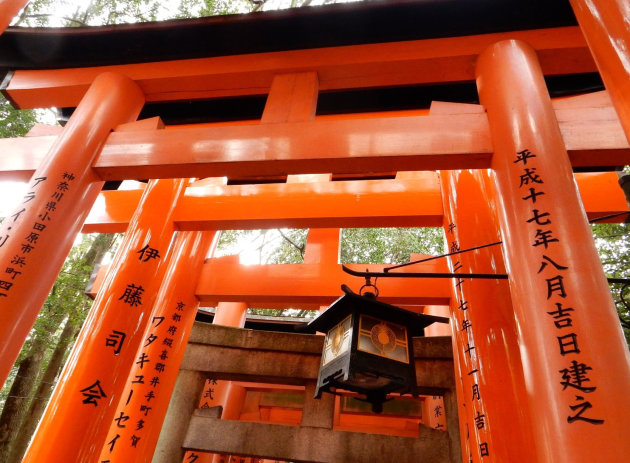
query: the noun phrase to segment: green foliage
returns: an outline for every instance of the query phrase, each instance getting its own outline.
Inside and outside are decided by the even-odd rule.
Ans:
[[[85,290],[91,274],[93,267],[85,262],[85,258],[87,251],[99,235],[83,235],[80,243],[73,247],[46,301],[33,329],[36,336],[41,337],[54,332],[59,328],[60,320],[69,317],[74,324],[82,324],[92,303],[91,299],[85,295]]]
[[[13,24],[14,26],[35,27],[78,27],[121,24],[145,22],[172,19],[213,16],[240,13],[247,13],[255,8],[254,4],[246,0],[183,0],[167,2],[159,0],[93,0],[81,2],[74,0],[35,0],[30,2]]]
[[[343,229],[341,239],[341,263],[396,264],[409,262],[411,253],[436,255],[441,253],[443,249],[442,231],[438,228],[371,228],[367,229]],[[260,264],[286,264],[303,262],[303,258],[308,229],[278,229],[276,230],[231,230],[222,232],[218,246],[218,255],[235,254],[244,255],[246,262]]]
[[[162,2],[155,0],[91,0],[87,2],[81,2],[62,0],[36,0],[30,2],[13,25],[35,27],[55,26],[60,27],[71,27],[157,21]]]
[[[166,2],[162,0],[92,0],[88,1],[70,0],[32,0],[13,23],[14,26],[37,27],[78,27],[134,23],[174,19],[205,17],[287,8],[304,7],[313,4],[334,4],[337,0],[285,0],[270,2],[263,0],[182,0]]]
[[[0,138],[6,138],[22,136],[28,132],[37,121],[34,111],[30,110],[20,110],[14,109],[6,99],[0,95]]]
[[[307,233],[307,229],[271,229],[269,230],[229,230],[221,232],[217,250],[219,255],[237,254],[242,255],[248,263],[263,264],[285,264],[302,263]]]
[[[607,277],[622,278],[630,278],[630,236],[627,224],[598,224],[592,226],[595,243],[598,250],[603,267]],[[628,344],[630,344],[630,287],[619,284],[612,284],[611,287],[612,294]]]
[[[246,0],[197,0],[192,2],[188,1],[182,2],[183,5],[186,5],[190,12],[191,7],[195,8],[194,13],[181,16],[177,16],[182,18],[199,17],[206,17],[231,14],[244,13],[251,11],[254,7],[254,4]]]
[[[440,254],[443,250],[443,237],[442,230],[438,228],[371,228],[367,229],[343,229],[341,245],[341,263],[391,264],[409,263],[411,253],[417,253],[435,255]]]
[[[282,317],[303,318],[307,317],[310,318],[314,318],[318,312],[314,310],[296,309],[269,309],[249,308],[248,313],[250,314],[269,317]]]

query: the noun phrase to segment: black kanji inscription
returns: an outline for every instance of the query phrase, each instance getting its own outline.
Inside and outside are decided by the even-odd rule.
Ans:
[[[79,391],[84,396],[83,403],[86,404],[91,404],[97,407],[98,405],[98,400],[107,397],[100,384],[100,380],[97,380],[91,385]]]
[[[577,342],[577,335],[573,333],[563,336],[557,337],[560,349],[560,352],[562,356],[572,353],[580,353],[580,351]]]
[[[153,259],[159,259],[160,257],[158,249],[152,248],[147,244],[143,248],[136,252],[140,254],[139,259],[142,262],[146,262]]]
[[[576,412],[574,415],[567,417],[567,423],[573,423],[576,421],[583,421],[589,423],[589,424],[600,425],[604,423],[604,419],[595,419],[583,416],[582,415],[589,409],[593,407],[591,403],[585,400],[583,396],[576,395],[576,400],[583,402],[568,407],[572,410]]]
[[[573,360],[568,368],[563,369],[558,372],[562,374],[562,379],[561,384],[564,390],[568,387],[572,387],[586,393],[590,393],[596,390],[596,387],[592,386],[588,387],[583,384],[591,381],[587,376],[588,372],[592,370],[592,368],[580,362]]]

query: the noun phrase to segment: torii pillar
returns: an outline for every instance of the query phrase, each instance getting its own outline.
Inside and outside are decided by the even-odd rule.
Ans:
[[[534,440],[539,458],[546,463],[569,462],[617,461],[620,455],[630,455],[630,443],[626,432],[630,427],[630,397],[627,392],[630,387],[630,358],[607,283],[578,193],[570,163],[535,52],[529,45],[519,41],[510,40],[497,43],[481,53],[477,65],[477,82],[481,102],[487,109],[494,154],[492,160],[496,189],[496,207],[499,218],[524,371],[527,394],[526,399],[536,426]]]
[[[13,19],[27,4],[29,0],[0,0],[0,33],[4,32],[4,31],[9,25]]]
[[[30,181],[29,189],[22,202],[0,227],[0,267],[3,272],[0,277],[0,353],[0,383],[4,383],[34,322],[54,283],[73,242],[102,187],[102,182],[91,167],[112,129],[117,125],[135,120],[144,103],[144,97],[138,86],[126,76],[113,73],[105,73],[96,77],[77,108]]]
[[[594,58],[603,81],[609,93],[627,137],[630,142],[630,26],[630,11],[627,0],[570,0],[571,5],[578,20],[579,24]]]
[[[126,386],[128,375],[134,364],[146,369],[158,363],[144,352],[135,357],[144,340],[144,330],[151,325],[156,327],[165,321],[149,317],[169,261],[175,248],[171,245],[174,229],[172,217],[178,198],[182,196],[188,181],[184,179],[164,179],[149,182],[111,266],[107,277],[93,305],[65,366],[35,435],[24,457],[24,463],[51,463],[59,461],[91,461],[97,458],[116,412],[115,408]],[[120,445],[119,438],[115,438],[111,446]]]
[[[508,282],[504,280],[466,278],[466,273],[506,273],[499,245],[448,256],[451,271],[462,275],[452,281],[451,323],[453,340],[462,448],[462,462],[498,462],[525,461],[529,463],[544,462],[537,458],[533,441],[532,423],[529,411],[521,402],[526,391]],[[499,241],[498,223],[490,205],[492,201],[491,180],[487,171],[478,170],[472,171],[440,171],[444,205],[445,237],[449,253]],[[508,429],[518,429],[518,432],[507,432]]]
[[[124,390],[118,399],[114,418],[111,422],[104,442],[100,442],[102,449],[97,461],[149,463],[152,459],[161,431],[167,433],[174,430],[162,429],[162,424],[165,417],[199,304],[195,294],[197,279],[209,250],[217,243],[215,231],[178,232],[174,240],[173,251],[154,305],[149,317],[152,322],[145,328],[140,345],[133,358],[141,358],[144,354],[148,360],[147,365],[135,363],[128,376]]]

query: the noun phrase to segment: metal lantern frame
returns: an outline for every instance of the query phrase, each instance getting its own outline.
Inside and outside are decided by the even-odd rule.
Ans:
[[[377,300],[373,294],[358,295],[344,287],[346,293],[316,318],[306,325],[305,331],[326,333],[316,388],[315,397],[320,399],[322,392],[337,393],[337,388],[365,395],[365,400],[371,403],[374,412],[380,413],[389,393],[394,393],[418,395],[417,389],[412,337],[424,336],[424,328],[435,322],[448,323],[447,318],[415,313]]]

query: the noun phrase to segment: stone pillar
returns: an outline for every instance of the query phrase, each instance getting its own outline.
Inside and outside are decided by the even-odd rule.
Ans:
[[[237,412],[240,413],[240,408],[244,399],[245,392],[244,388],[235,386],[231,381],[218,381],[212,378],[206,380],[202,394],[199,403],[200,408],[205,409],[217,406],[223,407],[221,418],[228,419],[238,419]],[[220,302],[217,307],[213,323],[226,326],[238,327],[242,328],[245,324],[247,313],[247,304],[240,302]],[[184,463],[189,462],[196,457],[196,463],[216,463],[225,458],[219,454],[204,453],[193,451],[187,451],[183,460]]]

